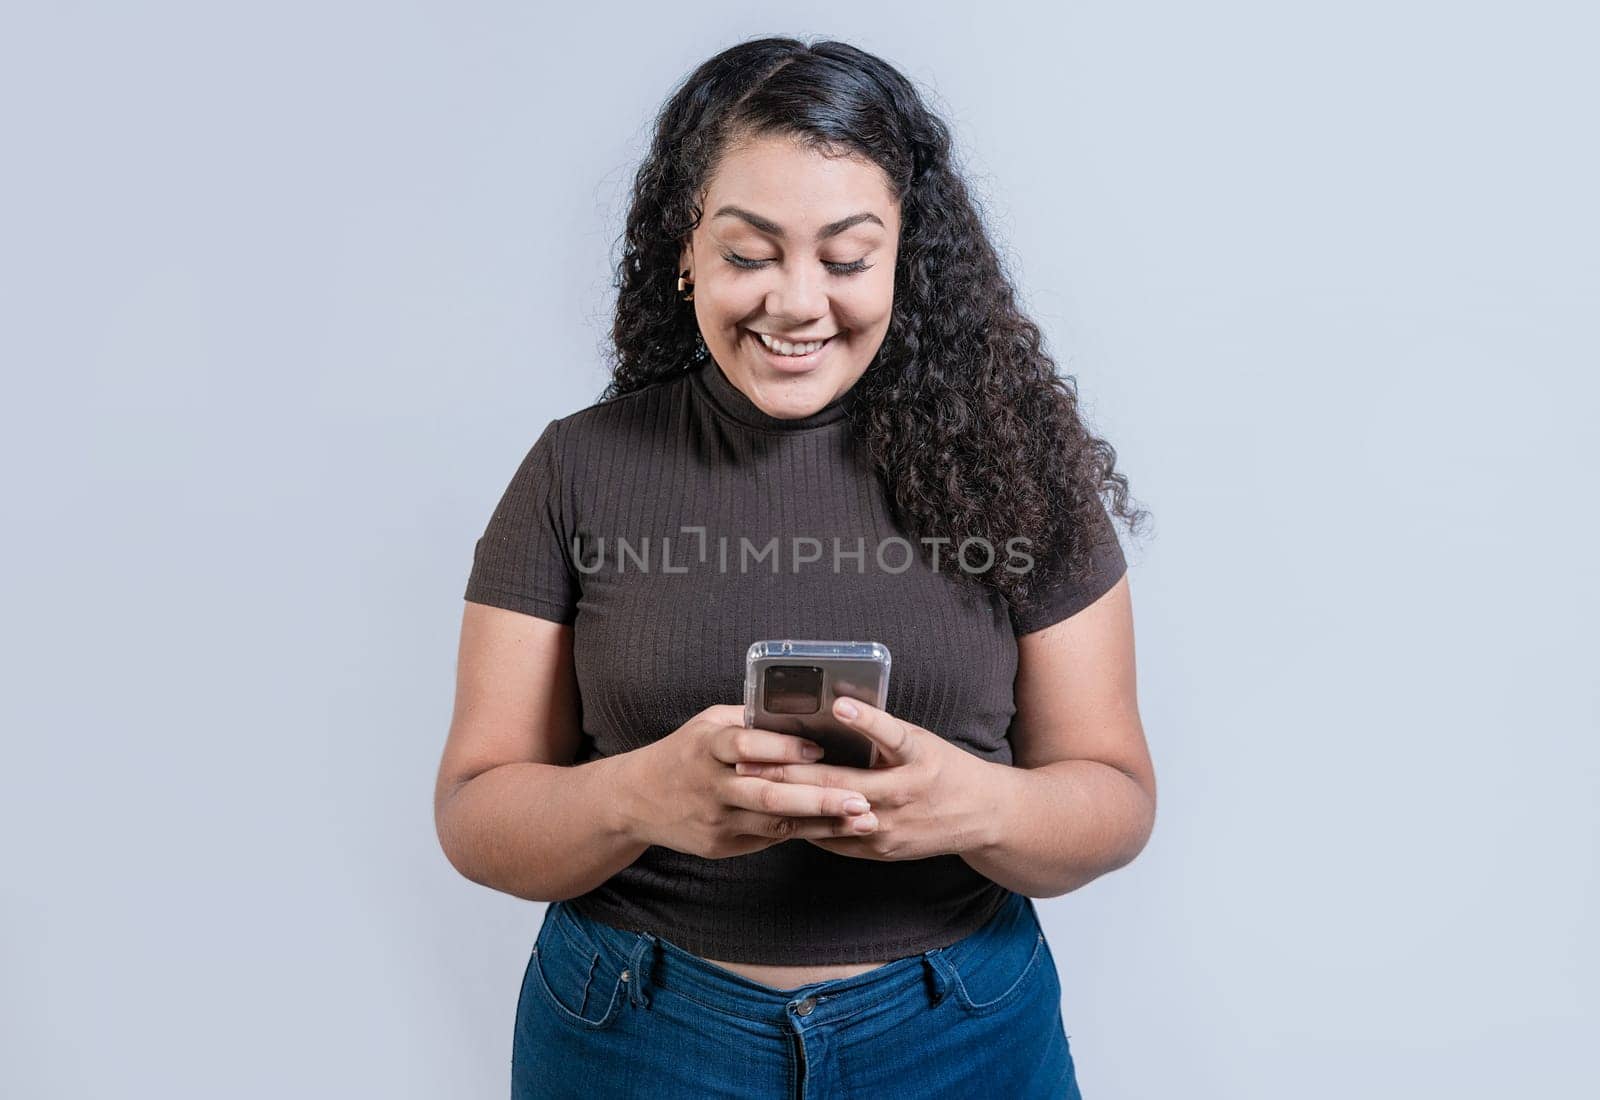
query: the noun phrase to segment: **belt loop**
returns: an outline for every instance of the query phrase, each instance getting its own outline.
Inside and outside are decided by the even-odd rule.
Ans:
[[[630,1004],[649,1006],[650,999],[644,988],[648,972],[645,956],[655,945],[656,937],[648,932],[639,932],[630,954],[629,967],[630,974],[629,993]]]
[[[933,948],[923,952],[923,960],[933,983],[932,1005],[937,1005],[941,1003],[949,991],[951,980],[949,971],[950,963],[943,957],[941,948]]]

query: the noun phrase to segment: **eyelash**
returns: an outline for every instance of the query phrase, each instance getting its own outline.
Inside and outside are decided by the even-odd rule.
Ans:
[[[864,259],[847,263],[837,263],[824,261],[824,265],[836,274],[849,276],[860,273],[870,269],[873,265],[866,264]],[[723,258],[736,267],[748,270],[758,269],[773,261],[767,260],[750,260],[731,252],[726,252]]]

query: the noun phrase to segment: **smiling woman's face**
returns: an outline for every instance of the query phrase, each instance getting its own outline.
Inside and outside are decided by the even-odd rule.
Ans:
[[[686,243],[678,271],[690,271],[696,319],[707,349],[729,379],[768,415],[788,419],[809,415],[849,390],[867,369],[883,340],[891,321],[900,214],[881,169],[859,158],[826,158],[783,138],[765,138],[730,149],[710,182],[700,223]],[[827,339],[818,351],[790,357],[764,347],[762,333],[799,345]]]

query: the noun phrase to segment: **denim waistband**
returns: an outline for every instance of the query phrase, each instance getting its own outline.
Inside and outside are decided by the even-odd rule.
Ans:
[[[629,999],[648,1006],[651,987],[669,989],[729,1014],[764,1023],[781,1024],[793,1014],[808,1018],[807,1025],[840,1020],[868,1006],[884,1006],[919,997],[934,1005],[943,1000],[956,978],[956,968],[969,953],[983,956],[1018,938],[1029,943],[1043,935],[1032,898],[1007,890],[994,914],[975,931],[950,944],[907,956],[855,975],[818,981],[782,991],[717,965],[649,932],[623,930],[582,915],[564,901],[550,903],[546,916],[566,935],[591,944],[630,971]]]

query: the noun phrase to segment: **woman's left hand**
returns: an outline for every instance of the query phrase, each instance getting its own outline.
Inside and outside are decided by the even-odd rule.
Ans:
[[[867,817],[875,817],[877,826],[858,837],[805,838],[808,842],[842,855],[881,860],[905,860],[965,852],[981,843],[993,818],[994,765],[927,730],[860,701],[835,699],[833,712],[840,722],[876,743],[878,756],[875,766],[867,769],[821,763],[760,764],[740,761],[736,766],[737,773],[774,781],[845,787],[863,793],[871,806]]]

